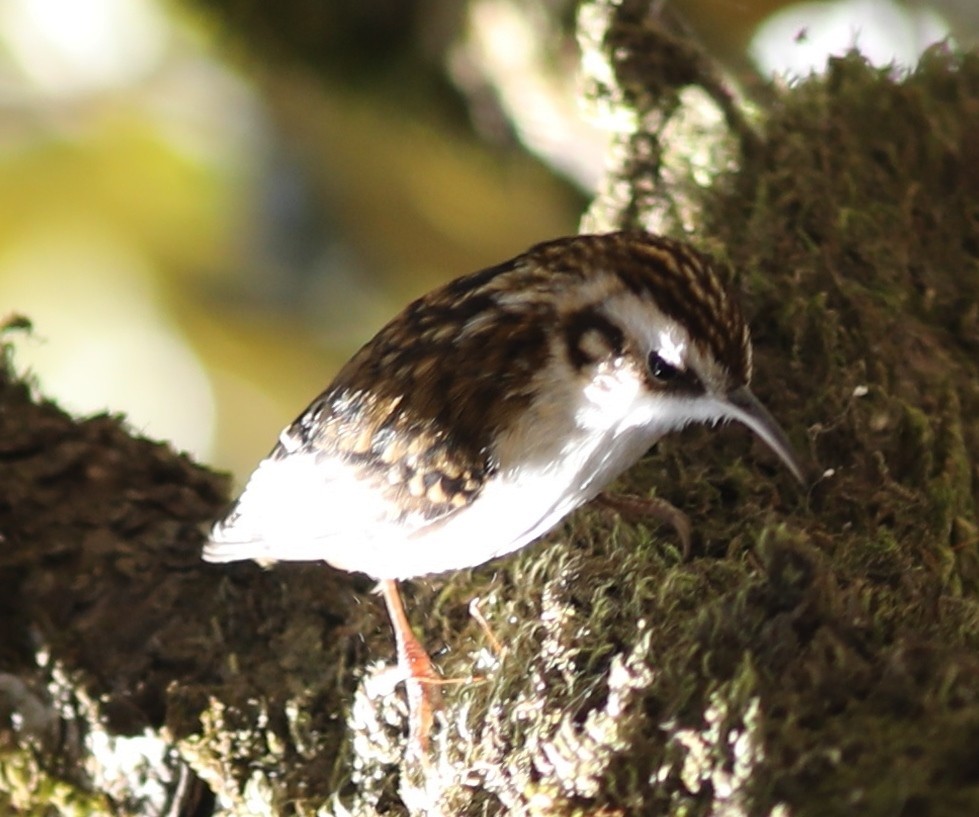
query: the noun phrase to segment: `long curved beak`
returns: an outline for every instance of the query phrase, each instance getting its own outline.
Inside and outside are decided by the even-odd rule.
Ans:
[[[805,470],[784,432],[772,415],[754,395],[747,386],[741,386],[728,393],[724,401],[730,417],[744,424],[766,443],[790,470],[800,483],[806,484]]]

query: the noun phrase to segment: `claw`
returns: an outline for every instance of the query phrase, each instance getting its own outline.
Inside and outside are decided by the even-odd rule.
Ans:
[[[598,503],[630,519],[644,521],[651,517],[673,527],[681,542],[684,562],[689,559],[692,547],[692,527],[689,517],[682,511],[663,498],[657,497],[646,498],[628,494],[613,494],[602,492],[595,498]]]

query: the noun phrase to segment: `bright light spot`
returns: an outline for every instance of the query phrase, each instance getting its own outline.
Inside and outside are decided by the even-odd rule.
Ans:
[[[107,790],[120,799],[126,798],[133,799],[157,807],[146,811],[154,811],[165,807],[172,783],[173,771],[168,768],[167,759],[170,744],[160,735],[146,728],[141,736],[122,736],[110,735],[108,731],[96,729],[88,733],[85,740],[91,756],[87,761],[86,766],[102,789]]]
[[[0,5],[0,37],[23,73],[42,90],[51,94],[66,95],[95,92],[130,85],[146,76],[162,59],[167,41],[168,30],[164,15],[153,0],[5,0]]]
[[[560,56],[549,53],[548,40],[541,35],[541,24],[532,5],[511,0],[477,0],[470,3],[467,41],[464,60],[459,53],[454,55],[452,69],[462,83],[466,83],[465,75],[470,69],[464,64],[467,59],[480,66],[479,73],[492,78],[500,102],[524,145],[587,190],[596,189],[602,173],[602,157],[605,135],[580,117],[574,82],[568,80],[574,70]]]
[[[943,18],[931,9],[896,3],[891,0],[837,0],[833,2],[800,3],[786,8],[773,15],[760,26],[752,40],[749,51],[762,72],[800,76],[824,70],[828,57],[843,54],[855,46],[874,65],[885,66],[893,62],[904,66],[913,65],[925,48],[949,36],[949,27]]]
[[[675,336],[675,333],[668,328],[664,328],[659,334],[659,341],[656,347],[659,355],[666,363],[678,368],[685,368],[686,343],[682,339]]]
[[[215,427],[215,407],[209,381],[195,354],[159,307],[154,277],[145,260],[113,236],[92,226],[52,227],[26,236],[0,256],[0,302],[5,310],[31,316],[37,337],[16,344],[15,363],[37,375],[42,393],[57,400],[64,409],[83,415],[104,411],[123,412],[133,429],[152,438],[171,440],[175,446],[206,460],[210,452]]]

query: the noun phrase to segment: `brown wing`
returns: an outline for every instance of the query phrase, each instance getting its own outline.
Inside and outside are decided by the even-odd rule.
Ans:
[[[471,503],[492,471],[493,465],[489,454],[455,445],[453,436],[433,422],[421,422],[405,413],[402,398],[387,398],[368,392],[355,392],[331,389],[312,405],[285,433],[269,459],[280,460],[311,455],[320,461],[339,460],[351,469],[353,476],[381,496],[390,508],[391,521],[405,522],[409,519],[431,521]]]
[[[550,351],[548,326],[553,322],[553,299],[531,297],[535,281],[544,284],[537,267],[522,258],[461,279],[414,302],[350,360],[331,385],[287,431],[285,439],[271,455],[279,459],[299,452],[341,458],[385,496],[404,518],[438,519],[472,502],[496,468],[492,443],[496,433],[525,408],[533,395],[535,375],[541,370]],[[500,297],[517,292],[520,298]]]
[[[385,327],[345,365],[329,388],[281,435],[279,444],[254,474],[237,507],[215,528],[206,558],[225,560],[275,555],[277,540],[296,558],[319,551],[301,538],[354,538],[382,529],[409,535],[472,504],[498,468],[493,442],[533,400],[551,355],[567,354],[568,333],[575,329],[573,316],[603,300],[614,289],[630,289],[639,297],[660,297],[667,312],[690,311],[687,302],[707,293],[722,307],[730,301],[704,259],[682,244],[641,234],[572,237],[545,243],[508,262],[459,279],[415,301]],[[744,329],[734,305],[729,318],[709,343],[721,346]],[[736,342],[734,366],[747,371],[750,358]],[[347,496],[355,496],[368,511],[342,506]]]

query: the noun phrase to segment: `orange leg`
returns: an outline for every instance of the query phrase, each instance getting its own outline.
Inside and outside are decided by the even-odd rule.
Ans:
[[[441,704],[441,696],[439,686],[442,680],[426,651],[413,632],[406,616],[396,580],[380,580],[380,586],[395,633],[398,661],[399,666],[404,674],[409,708],[409,738],[412,748],[422,753],[426,752],[434,714]]]

